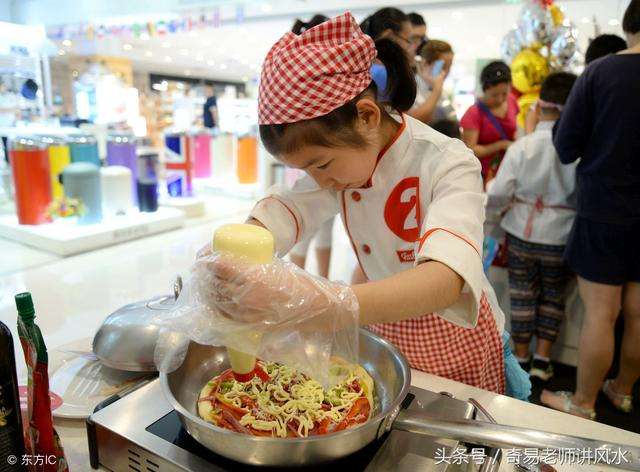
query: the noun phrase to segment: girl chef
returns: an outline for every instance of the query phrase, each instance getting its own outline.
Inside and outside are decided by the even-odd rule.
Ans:
[[[349,296],[325,296],[326,310],[345,310],[358,306],[360,323],[399,346],[412,367],[498,393],[505,391],[502,333],[505,320],[481,266],[484,211],[484,200],[479,162],[463,143],[446,137],[403,113],[413,105],[416,84],[404,52],[392,41],[384,38],[375,43],[361,32],[351,14],[346,13],[297,36],[288,33],[272,47],[263,65],[259,96],[260,137],[268,151],[290,166],[305,170],[309,174],[290,190],[275,188],[252,209],[250,222],[264,226],[274,234],[278,256],[283,256],[298,242],[316,231],[324,221],[339,213],[361,266],[370,282],[348,288]],[[288,303],[269,305],[269,300],[283,295],[277,279],[293,280],[296,294],[308,292],[309,299],[318,300],[317,292],[345,294],[344,286],[324,280],[322,288],[307,282],[309,276],[285,264],[278,267],[279,274],[270,273],[273,280],[243,278],[241,269],[219,258],[213,268],[220,294],[240,305],[250,291],[253,306],[275,318],[282,317]],[[390,102],[379,104],[369,70],[375,56],[386,66],[389,78],[385,95]]]

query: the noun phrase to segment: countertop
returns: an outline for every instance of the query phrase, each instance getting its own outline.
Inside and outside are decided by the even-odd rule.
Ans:
[[[50,351],[84,342],[91,338],[105,317],[119,307],[131,302],[170,292],[176,273],[186,274],[197,250],[210,239],[214,227],[224,223],[242,221],[245,215],[236,215],[197,226],[166,233],[73,257],[54,261],[0,278],[0,319],[10,327],[17,342],[14,294],[26,290],[33,293],[38,322]],[[527,427],[640,446],[640,435],[625,431],[491,393],[421,372],[413,371],[413,385],[438,392],[447,391],[462,399],[475,398],[502,424]],[[90,470],[84,421],[55,419],[55,424],[60,435],[73,471]],[[19,375],[23,379],[25,372],[23,355],[19,347],[16,351]],[[585,467],[558,466],[558,470],[589,470]],[[502,470],[513,470],[504,460]],[[51,364],[50,373],[57,367]],[[602,466],[590,470],[603,470]]]

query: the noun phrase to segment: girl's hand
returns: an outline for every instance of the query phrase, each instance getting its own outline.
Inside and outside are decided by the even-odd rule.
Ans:
[[[350,287],[313,276],[291,263],[275,258],[271,264],[250,264],[245,261],[216,253],[212,253],[198,259],[195,266],[196,280],[201,281],[196,289],[203,303],[215,308],[226,316],[238,321],[250,323],[277,324],[299,318],[307,318],[328,313],[358,313],[358,302]]]

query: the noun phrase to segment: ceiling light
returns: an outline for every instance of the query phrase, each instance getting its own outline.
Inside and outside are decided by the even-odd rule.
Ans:
[[[196,59],[196,61],[200,62],[204,61],[204,57],[201,55],[197,55],[195,59]]]
[[[456,20],[460,20],[462,17],[463,16],[461,12],[457,11],[455,11],[451,13],[451,15],[452,19]]]
[[[72,45],[72,41],[68,39],[66,39],[62,41],[62,45],[65,47],[71,47]]]
[[[190,76],[191,75],[191,71],[187,69],[186,71],[185,69],[185,74],[186,76]]]
[[[169,48],[171,47],[171,43],[167,41],[166,41],[162,43],[162,47],[165,48]]]
[[[620,24],[619,20],[613,18],[609,20],[608,23],[611,26],[616,26],[620,25]]]
[[[590,19],[587,17],[583,17],[582,16],[581,21],[583,24],[587,24],[590,23]]]
[[[148,57],[152,57],[153,55],[152,51],[149,50],[145,52],[145,56]]]
[[[261,5],[261,11],[267,13],[272,11],[272,7],[269,3],[265,3]]]
[[[241,60],[241,56],[238,54],[234,54],[232,57],[232,59],[236,61],[240,61]]]
[[[180,52],[181,55],[187,56],[189,53],[188,49],[181,49]]]
[[[202,41],[202,45],[206,47],[207,47],[212,45],[212,41],[210,39],[206,39]]]
[[[61,56],[65,55],[66,53],[63,49],[59,49],[61,50],[58,50],[58,55]]]
[[[247,76],[243,76],[242,79],[243,82],[247,82],[249,81],[249,77]]]
[[[188,34],[189,37],[195,37],[197,36],[197,32],[195,30],[191,30]]]
[[[132,50],[133,46],[131,44],[127,43],[126,42],[123,46],[123,49],[127,51]]]
[[[220,67],[221,70],[226,70],[228,68],[226,64],[221,64]]]
[[[246,59],[243,59],[241,62],[242,65],[248,65],[249,63],[250,62]]]
[[[207,63],[207,65],[212,66],[216,65],[215,64],[215,61],[213,60],[208,60]]]
[[[221,46],[222,47],[218,47],[217,52],[221,54],[225,54],[227,51],[227,49],[225,47]]]
[[[165,56],[164,61],[170,63],[168,62],[172,62],[172,58],[169,56]]]

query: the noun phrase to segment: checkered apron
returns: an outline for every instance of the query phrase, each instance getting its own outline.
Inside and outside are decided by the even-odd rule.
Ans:
[[[483,389],[503,394],[505,390],[505,379],[502,341],[491,308],[484,293],[481,300],[477,326],[473,329],[464,328],[447,321],[433,313],[416,318],[397,322],[372,325],[367,328],[373,332],[387,339],[400,349],[408,361],[411,367],[416,369]]]

